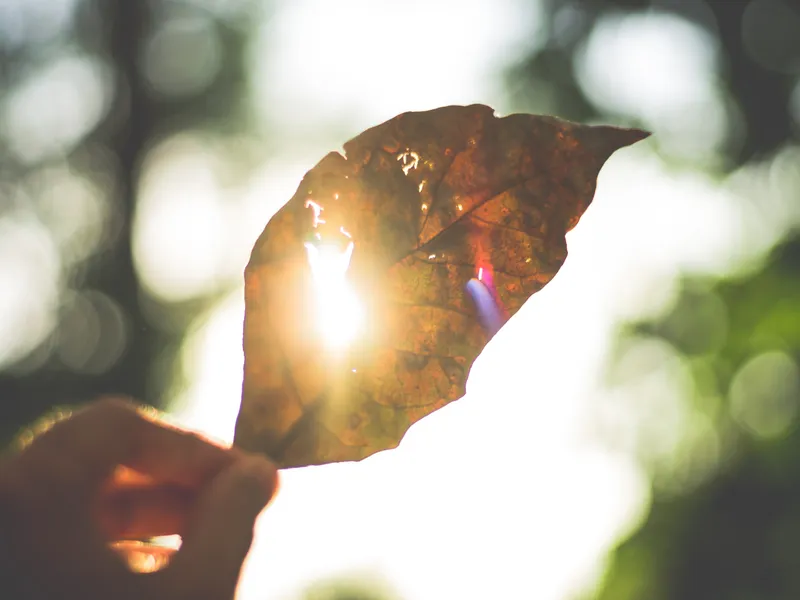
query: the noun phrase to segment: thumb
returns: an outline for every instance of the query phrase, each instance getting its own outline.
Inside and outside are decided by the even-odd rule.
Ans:
[[[187,598],[229,599],[233,597],[239,578],[242,564],[251,546],[255,521],[276,491],[278,478],[276,467],[264,457],[248,456],[238,461],[216,476],[199,498],[188,531],[184,536],[180,551],[174,556],[168,569],[175,585]]]

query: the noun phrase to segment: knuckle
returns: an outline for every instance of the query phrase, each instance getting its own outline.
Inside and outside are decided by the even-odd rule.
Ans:
[[[107,415],[111,419],[124,419],[136,415],[136,407],[132,400],[123,397],[115,396],[106,396],[97,400],[91,408],[101,414]]]
[[[96,401],[89,410],[94,411],[94,416],[91,420],[97,422],[101,422],[110,429],[122,432],[139,426],[143,421],[143,417],[139,412],[136,404],[131,400],[127,398],[113,396],[115,397],[104,397]]]

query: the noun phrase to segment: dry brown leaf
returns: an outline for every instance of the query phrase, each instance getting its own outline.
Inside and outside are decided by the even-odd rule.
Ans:
[[[266,454],[285,468],[359,459],[397,445],[411,424],[464,394],[468,371],[492,333],[465,286],[490,294],[508,317],[553,278],[567,256],[565,236],[591,203],[600,167],[614,151],[649,135],[636,129],[584,126],[550,117],[519,114],[498,118],[488,106],[473,105],[402,114],[357,136],[344,146],[345,155],[331,152],[305,176],[293,198],[272,218],[255,244],[246,272],[246,305],[244,335],[245,368],[242,403],[236,426],[235,445]]]

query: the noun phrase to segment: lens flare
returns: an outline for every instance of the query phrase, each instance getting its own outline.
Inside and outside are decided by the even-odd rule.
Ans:
[[[340,350],[349,345],[361,330],[363,323],[363,307],[346,277],[354,247],[352,240],[343,253],[337,246],[322,244],[318,245],[305,243],[309,263],[312,273],[315,296],[314,301],[317,326],[325,344],[329,349]]]

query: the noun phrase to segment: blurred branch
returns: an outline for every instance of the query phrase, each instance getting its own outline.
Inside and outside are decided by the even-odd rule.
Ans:
[[[116,72],[115,95],[108,116],[91,137],[94,142],[106,146],[115,159],[116,165],[111,193],[112,203],[118,210],[118,228],[110,248],[90,265],[85,281],[86,286],[103,292],[115,300],[123,310],[128,324],[127,347],[122,357],[111,369],[100,375],[77,374],[63,369],[41,369],[28,375],[0,374],[0,398],[9,398],[8,406],[16,414],[4,420],[0,440],[7,439],[20,424],[31,420],[55,403],[65,404],[81,403],[103,393],[117,393],[131,396],[158,405],[158,399],[148,398],[147,377],[149,367],[162,341],[146,321],[140,306],[140,287],[133,261],[131,241],[136,198],[136,184],[140,162],[156,123],[156,112],[148,96],[137,65],[142,42],[150,24],[149,3],[112,0],[97,0],[96,8],[103,24],[94,33],[104,32],[104,37],[97,40],[106,52]]]
[[[114,383],[115,391],[152,402],[153,398],[147,398],[146,382],[149,363],[155,354],[156,342],[140,308],[140,287],[132,256],[132,229],[136,198],[136,185],[140,164],[147,142],[155,126],[156,112],[149,99],[137,64],[143,41],[150,25],[149,2],[128,2],[113,0],[103,0],[107,16],[109,53],[117,71],[117,93],[111,113],[120,119],[119,128],[110,141],[111,150],[117,157],[120,169],[117,191],[122,220],[116,244],[89,281],[118,301],[130,320],[128,346],[124,356],[107,375]]]

